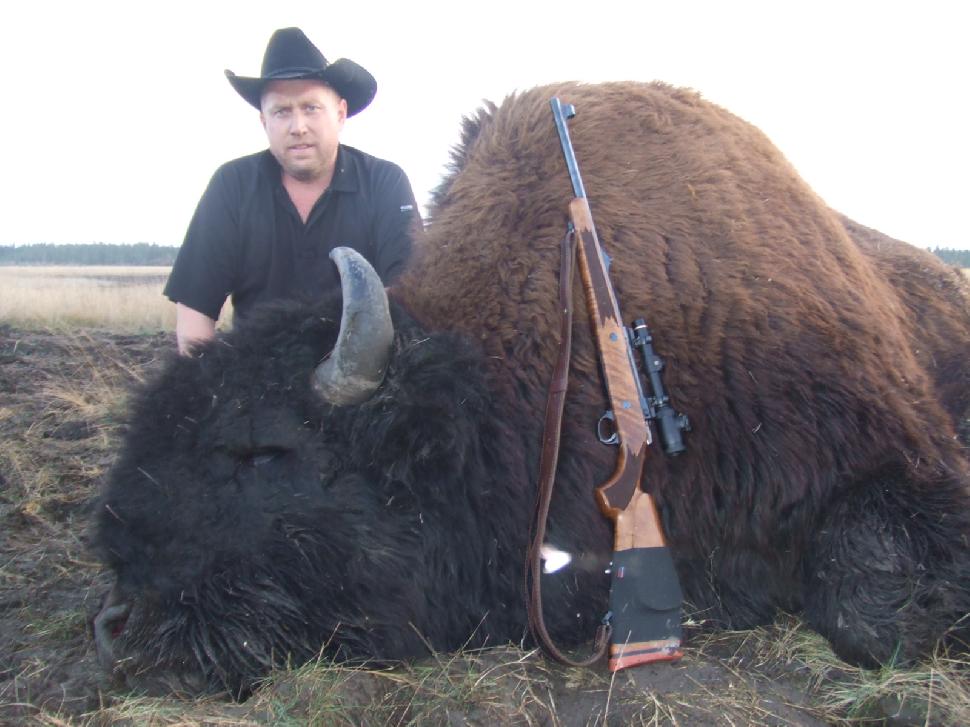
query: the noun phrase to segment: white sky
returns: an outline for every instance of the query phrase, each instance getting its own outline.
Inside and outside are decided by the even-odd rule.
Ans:
[[[266,42],[274,29],[298,24],[331,61],[348,56],[373,72],[380,86],[374,104],[346,125],[343,141],[398,163],[408,172],[420,204],[438,182],[464,115],[473,112],[484,98],[500,101],[509,92],[552,81],[659,80],[693,88],[764,130],[826,202],[863,223],[918,245],[970,248],[965,212],[970,208],[970,5],[956,1],[691,2],[536,0],[353,2],[139,2],[12,0],[0,8],[0,67],[3,71],[0,137],[5,141],[0,164],[0,244],[39,242],[149,242],[179,244],[198,198],[218,164],[266,146],[257,115],[227,84],[222,69],[257,76]]]

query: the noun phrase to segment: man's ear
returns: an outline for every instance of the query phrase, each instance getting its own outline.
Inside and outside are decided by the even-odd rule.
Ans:
[[[348,108],[346,100],[344,98],[340,98],[338,106],[338,115],[339,123],[342,130],[345,120],[346,122]]]

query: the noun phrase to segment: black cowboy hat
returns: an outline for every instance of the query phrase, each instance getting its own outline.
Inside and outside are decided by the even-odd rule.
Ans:
[[[347,115],[352,116],[365,108],[374,98],[376,91],[376,79],[361,66],[347,59],[340,59],[330,64],[299,28],[291,27],[275,31],[269,41],[264,55],[260,77],[241,77],[226,69],[225,73],[231,85],[244,99],[257,109],[261,108],[261,95],[267,83],[276,80],[314,79],[324,82],[346,100],[348,108]]]

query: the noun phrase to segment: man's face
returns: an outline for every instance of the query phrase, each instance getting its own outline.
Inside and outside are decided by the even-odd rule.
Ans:
[[[331,175],[336,158],[339,135],[347,115],[347,103],[333,90],[318,80],[280,80],[269,83],[262,96],[260,117],[268,138],[270,151],[278,161],[286,174],[300,181],[311,182]]]

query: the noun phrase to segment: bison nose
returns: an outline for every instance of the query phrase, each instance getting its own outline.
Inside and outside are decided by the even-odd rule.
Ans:
[[[126,603],[118,603],[114,601],[114,591],[106,599],[105,604],[95,617],[93,623],[94,639],[98,660],[106,670],[112,671],[117,661],[114,651],[114,641],[124,627],[130,612],[130,605]]]

